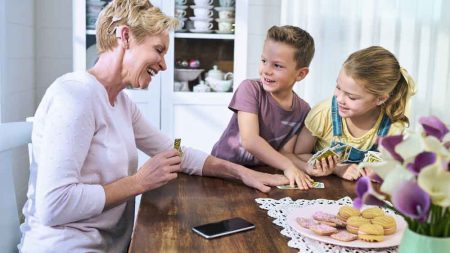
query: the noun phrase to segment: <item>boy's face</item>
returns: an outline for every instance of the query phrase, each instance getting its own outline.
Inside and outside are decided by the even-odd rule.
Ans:
[[[369,93],[361,83],[361,81],[353,79],[352,77],[347,74],[343,67],[340,72],[336,82],[336,86],[334,94],[336,97],[338,105],[338,111],[340,116],[344,118],[358,117],[368,115],[366,114],[371,113],[381,104],[379,98],[373,94]]]
[[[269,39],[265,41],[259,67],[259,71],[260,79],[263,85],[263,89],[274,94],[287,92],[291,92],[295,82],[303,79],[307,73],[307,68],[296,68],[297,63],[294,59],[295,52],[295,48],[287,44],[281,42],[277,42]]]

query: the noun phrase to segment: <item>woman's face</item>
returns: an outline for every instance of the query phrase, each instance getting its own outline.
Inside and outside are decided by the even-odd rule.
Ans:
[[[339,74],[336,82],[336,86],[334,94],[337,100],[338,106],[339,115],[344,118],[348,118],[355,117],[364,116],[368,113],[372,113],[374,109],[376,109],[379,104],[379,99],[374,95],[368,92],[360,82],[347,75],[345,70],[346,69],[342,68]]]
[[[124,83],[130,84],[134,88],[139,88],[143,89],[147,88],[153,77],[160,71],[165,70],[167,68],[164,57],[167,52],[169,45],[169,35],[167,31],[157,35],[147,36],[139,45],[134,39],[130,39],[129,46],[125,51],[123,63],[124,79]]]

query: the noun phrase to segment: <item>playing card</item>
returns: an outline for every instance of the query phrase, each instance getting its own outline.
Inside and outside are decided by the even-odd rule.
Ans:
[[[383,161],[382,160],[379,152],[372,151],[368,151],[365,155],[363,162],[374,163]]]
[[[279,189],[284,189],[282,190],[293,189],[300,189],[296,186],[292,187],[289,185],[280,185],[276,187]],[[325,188],[324,183],[320,182],[313,182],[313,188]]]
[[[174,141],[174,148],[178,150],[181,156],[183,153],[181,147],[181,138],[175,138]]]

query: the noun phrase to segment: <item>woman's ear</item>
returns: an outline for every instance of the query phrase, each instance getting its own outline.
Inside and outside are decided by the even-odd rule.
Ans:
[[[129,27],[124,25],[125,26],[120,26],[116,28],[116,37],[118,38],[118,42],[124,49],[128,49],[129,47],[130,30]]]
[[[304,79],[309,72],[309,68],[307,67],[303,67],[297,70],[297,76],[296,81],[300,81]]]

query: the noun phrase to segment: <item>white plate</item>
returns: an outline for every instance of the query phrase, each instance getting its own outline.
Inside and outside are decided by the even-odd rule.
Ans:
[[[215,30],[216,33],[221,34],[232,34],[235,32],[233,31],[227,31]]]
[[[312,231],[301,226],[296,222],[296,218],[300,217],[311,218],[315,212],[320,211],[324,211],[333,214],[337,214],[341,205],[333,204],[317,204],[309,206],[302,207],[289,209],[287,216],[287,223],[298,232],[303,236],[322,242],[341,246],[357,248],[384,248],[391,247],[399,245],[404,231],[406,229],[407,225],[403,218],[397,215],[392,215],[395,217],[397,225],[397,232],[392,235],[384,236],[384,240],[380,242],[366,242],[361,240],[357,240],[349,242],[345,242],[334,239],[328,236],[322,236],[317,234]]]
[[[189,29],[190,32],[197,33],[210,33],[214,31],[212,30],[201,30],[193,29]]]
[[[214,9],[217,11],[234,11],[234,7],[215,7]]]
[[[194,21],[211,21],[214,19],[212,18],[202,18],[193,16],[188,18],[191,20]]]
[[[96,44],[94,44],[87,48],[86,53],[86,69],[88,69],[95,65],[95,63],[97,59],[98,55],[97,54]]]
[[[190,5],[190,8],[195,9],[195,8],[208,9],[212,9],[213,7],[213,5],[206,5],[202,6],[194,5]]]

